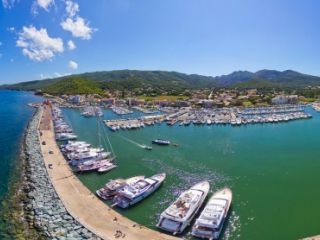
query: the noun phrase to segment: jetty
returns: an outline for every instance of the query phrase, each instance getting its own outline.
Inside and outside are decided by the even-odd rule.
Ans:
[[[143,239],[158,240],[171,240],[179,238],[171,236],[152,230],[130,220],[117,212],[104,203],[89,190],[74,174],[66,161],[57,144],[55,138],[52,119],[51,107],[48,105],[41,108],[38,136],[41,144],[41,150],[48,175],[57,194],[70,215],[83,226],[90,231],[103,239],[111,240],[114,239],[122,239],[139,240]]]
[[[237,126],[251,124],[281,123],[295,120],[312,118],[312,115],[305,110],[306,106],[302,105],[290,105],[286,106],[261,107],[249,108],[218,108],[214,109],[198,108],[171,108],[161,109],[162,113],[160,114],[143,116],[139,118],[127,118],[108,120],[104,121],[105,125],[112,131],[123,130],[139,129],[146,126],[150,126],[159,123],[166,122],[168,126],[172,126],[176,125],[183,126],[189,126],[191,122],[194,125],[218,125],[222,124],[226,125]],[[313,105],[313,109],[320,111],[320,105]]]

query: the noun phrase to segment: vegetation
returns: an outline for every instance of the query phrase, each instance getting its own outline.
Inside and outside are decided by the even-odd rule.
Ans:
[[[67,94],[71,95],[76,94],[101,94],[103,93],[102,89],[98,87],[97,83],[80,77],[71,77],[66,79],[60,80],[42,89],[44,92],[55,95],[63,94]]]
[[[152,97],[160,95],[169,95],[173,96],[186,95],[190,95],[190,90],[203,89],[232,88],[247,89],[256,88],[268,91],[271,89],[297,89],[314,88],[320,85],[320,77],[308,75],[289,70],[283,72],[271,70],[262,70],[254,73],[246,71],[237,71],[230,74],[217,77],[204,76],[193,74],[189,75],[184,73],[164,71],[148,71],[126,70],[120,70],[116,71],[106,71],[86,73],[58,78],[26,82],[10,85],[2,85],[0,88],[19,90],[40,90],[54,94],[70,94],[93,93],[100,93],[105,90],[111,91],[120,91],[125,96],[139,96],[144,95]],[[320,90],[316,92],[309,93],[319,97]]]

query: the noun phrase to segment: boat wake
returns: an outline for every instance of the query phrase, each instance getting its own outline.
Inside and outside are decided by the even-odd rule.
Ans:
[[[228,219],[225,230],[223,235],[222,240],[236,239],[240,239],[241,238],[240,231],[241,226],[240,217],[234,212],[236,211],[232,211],[229,216]]]
[[[145,149],[145,148],[149,146],[142,144],[141,144],[134,141],[126,137],[120,135],[118,136],[125,140],[141,148]]]

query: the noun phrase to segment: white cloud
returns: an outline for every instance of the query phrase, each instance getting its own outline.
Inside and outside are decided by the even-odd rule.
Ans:
[[[72,74],[70,73],[61,73],[63,74],[56,72],[54,74],[55,77],[62,77],[67,76]]]
[[[49,11],[49,9],[53,4],[54,6],[54,0],[35,0],[32,5],[31,12],[33,15],[37,15],[38,13],[38,8],[42,8],[47,11]]]
[[[74,70],[76,70],[78,68],[78,64],[77,63],[73,61],[69,61],[69,65],[68,63],[69,67],[70,68]]]
[[[70,18],[67,18],[65,21],[61,22],[61,25],[64,30],[71,32],[74,37],[78,37],[82,39],[91,39],[91,34],[96,30],[89,26],[89,23],[87,22],[82,18],[78,16],[74,19]]]
[[[40,7],[46,10],[47,11],[49,10],[50,6],[54,4],[54,0],[37,0],[34,2],[34,6],[32,7]]]
[[[67,43],[69,51],[70,50],[74,50],[76,47],[75,43],[71,40],[70,39]]]
[[[50,75],[44,74],[40,74],[40,78],[41,80],[44,79],[52,78],[52,76]]]
[[[2,4],[4,8],[8,8],[9,9],[13,7],[16,2],[16,0],[2,0]]]
[[[54,57],[56,53],[62,53],[64,50],[63,42],[61,38],[52,38],[48,36],[46,28],[37,29],[31,25],[28,27],[24,26],[22,31],[18,33],[19,37],[15,44],[22,49],[23,54],[32,60],[40,62]]]
[[[72,74],[70,73],[62,73],[56,72],[53,74],[42,74],[42,73],[38,76],[40,76],[40,79],[45,79],[61,77],[67,76]]]
[[[70,0],[68,0],[64,3],[66,3],[66,11],[68,15],[68,17],[72,18],[73,17],[79,12],[79,4]]]
[[[14,27],[10,27],[6,29],[10,32],[14,32],[15,30],[15,28]]]

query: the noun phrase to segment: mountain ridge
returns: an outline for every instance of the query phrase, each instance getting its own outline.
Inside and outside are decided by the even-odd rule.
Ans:
[[[320,77],[306,74],[291,70],[280,71],[264,69],[255,72],[245,71],[235,71],[229,74],[214,77],[197,74],[187,74],[174,71],[164,71],[130,70],[126,69],[124,70],[103,71],[89,72],[61,77],[41,80],[37,80],[13,84],[9,84],[0,86],[1,89],[24,90],[39,90],[51,92],[56,94],[63,93],[63,85],[70,87],[74,83],[79,83],[79,79],[83,79],[78,87],[84,88],[91,93],[90,87],[94,86],[95,89],[108,90],[125,90],[129,91],[133,90],[139,92],[139,90],[146,91],[150,91],[156,93],[164,92],[175,93],[188,89],[219,88],[301,88],[309,86],[320,86]],[[83,90],[79,89],[80,93]]]

